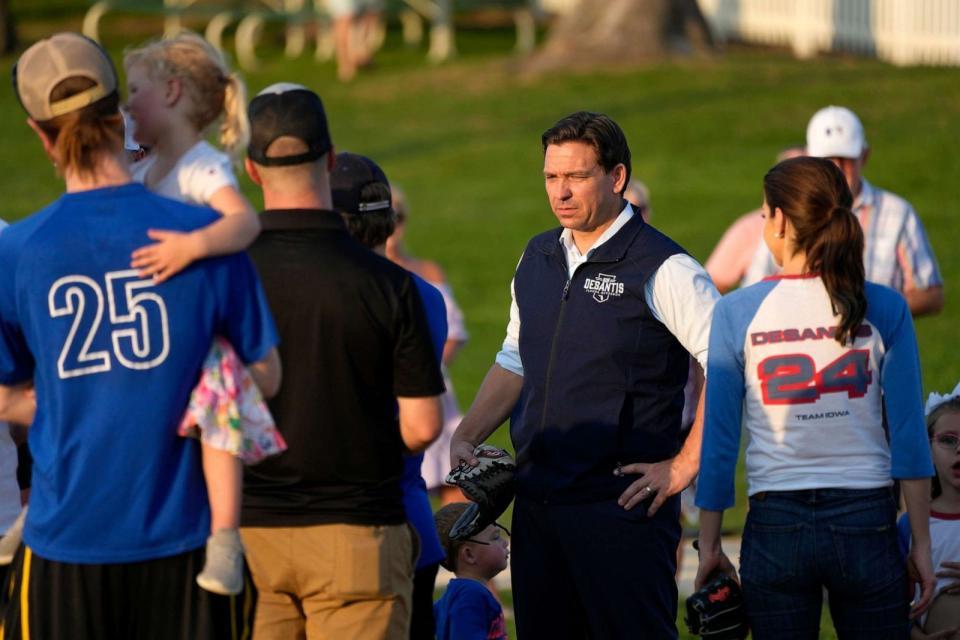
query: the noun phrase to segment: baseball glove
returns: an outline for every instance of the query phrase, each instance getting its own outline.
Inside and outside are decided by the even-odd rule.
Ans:
[[[740,585],[727,574],[720,574],[687,599],[685,621],[691,633],[710,640],[742,640],[747,637],[749,629]]]
[[[446,477],[446,483],[459,487],[472,502],[452,527],[450,533],[450,540],[460,540],[468,538],[478,533],[491,524],[505,511],[515,495],[514,475],[516,467],[514,460],[506,451],[490,445],[480,445],[474,449],[474,454],[480,463],[472,467],[463,462]]]

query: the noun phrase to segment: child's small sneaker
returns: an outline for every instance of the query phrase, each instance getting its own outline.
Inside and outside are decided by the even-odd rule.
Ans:
[[[22,541],[22,536],[27,507],[24,507],[14,522],[3,535],[2,539],[0,539],[0,566],[8,565],[12,563],[14,557]]]
[[[225,528],[219,530],[208,538],[206,548],[206,555],[205,566],[196,579],[198,585],[208,591],[222,595],[235,595],[241,592],[243,588],[243,548],[238,530]]]

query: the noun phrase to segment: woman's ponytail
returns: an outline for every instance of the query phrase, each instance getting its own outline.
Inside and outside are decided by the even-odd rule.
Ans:
[[[122,149],[123,135],[123,121],[119,111],[119,98],[115,92],[91,104],[72,112],[38,124],[54,142],[58,171],[65,175],[68,171],[87,176],[95,173],[102,156],[116,154]],[[90,79],[80,76],[66,79],[56,86],[51,94],[53,100],[63,100],[90,88],[94,84]]]
[[[810,157],[800,157],[781,162],[772,168],[764,178],[764,190],[768,206],[772,209],[779,208],[790,221],[794,230],[796,251],[806,254],[806,270],[819,273],[830,298],[834,314],[841,317],[834,337],[841,344],[846,344],[854,339],[866,313],[865,272],[863,261],[864,238],[860,224],[852,212],[852,196],[843,173],[830,160]]]
[[[832,304],[834,313],[841,317],[835,336],[839,343],[845,344],[853,340],[866,312],[865,281],[865,271],[863,261],[864,238],[860,223],[849,208],[834,205],[821,232],[807,251],[807,260],[810,270],[819,272]]]

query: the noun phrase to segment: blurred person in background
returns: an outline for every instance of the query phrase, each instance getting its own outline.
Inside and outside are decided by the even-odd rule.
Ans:
[[[358,70],[372,64],[379,33],[382,27],[383,0],[326,0],[328,11],[333,19],[335,52],[338,78],[343,82],[348,82],[354,78]]]
[[[445,484],[444,480],[449,471],[449,440],[463,417],[455,393],[450,374],[450,368],[469,337],[466,327],[463,313],[456,301],[452,288],[439,264],[433,261],[416,257],[410,252],[405,243],[406,224],[409,219],[409,204],[403,191],[395,187],[391,190],[396,223],[395,230],[386,243],[386,256],[394,262],[429,282],[442,294],[446,308],[447,322],[447,338],[443,348],[443,371],[446,390],[442,397],[444,428],[439,438],[426,450],[421,472],[428,488],[439,493],[442,504],[465,500],[460,488]]]
[[[726,293],[739,286],[747,286],[761,280],[764,274],[757,273],[758,269],[750,270],[754,256],[763,244],[761,240],[763,226],[762,209],[757,209],[741,216],[726,230],[707,260],[704,266],[720,293]],[[800,145],[783,149],[776,157],[777,162],[804,155],[806,149]]]
[[[685,440],[689,434],[696,416],[697,404],[702,390],[704,375],[702,368],[694,357],[690,355],[686,386],[684,388],[684,406],[681,421],[681,440]],[[643,181],[633,178],[628,183],[624,197],[641,215],[644,221],[650,223],[653,214],[650,199],[650,190]],[[696,525],[698,518],[698,510],[695,505],[696,478],[690,485],[681,492],[680,509],[681,525]],[[676,575],[678,579],[681,572],[684,552],[683,542],[677,546],[677,560]]]
[[[874,186],[862,176],[871,151],[860,120],[850,109],[838,106],[828,106],[818,111],[808,123],[806,151],[810,156],[830,159],[843,172],[854,198],[852,209],[863,229],[865,238],[864,259],[867,280],[896,289],[905,297],[914,317],[939,313],[943,305],[943,283],[938,264],[922,222],[909,202],[897,195]],[[756,280],[777,273],[778,269],[767,249],[761,245],[753,258],[748,272],[757,274]]]
[[[26,504],[30,489],[20,486],[20,470],[21,458],[29,456],[25,443],[26,431],[24,426],[0,422],[0,531],[4,532],[0,542],[0,585],[6,577],[7,569],[21,541],[23,518],[18,518],[22,506]],[[0,220],[0,234],[7,225],[6,221]],[[24,453],[20,453],[22,446]]]
[[[335,167],[331,177],[331,187],[334,207],[343,217],[350,235],[377,255],[385,256],[385,245],[395,228],[396,217],[392,206],[391,187],[381,168],[371,159],[355,154],[342,152],[337,154]],[[411,640],[432,640],[435,636],[433,596],[436,577],[444,554],[434,521],[426,484],[420,474],[424,453],[404,455],[404,469],[402,483],[404,505],[408,519],[418,534],[420,545],[420,554],[415,568],[410,636]],[[443,296],[437,289],[415,274],[411,274],[422,301],[438,364],[440,364],[447,333],[447,322]]]

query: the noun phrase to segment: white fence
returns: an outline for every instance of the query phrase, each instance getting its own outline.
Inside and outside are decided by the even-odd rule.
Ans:
[[[811,56],[821,51],[847,51],[863,55],[870,55],[900,65],[926,64],[960,66],[960,0],[697,0],[716,34],[722,39],[732,38],[755,43],[791,46],[798,56]]]
[[[900,65],[926,64],[960,66],[960,0],[697,0],[714,32],[721,40],[734,39],[748,42],[792,47],[798,56],[808,57],[822,51],[845,51],[879,58]],[[543,8],[556,14],[572,10],[578,2],[602,2],[606,0],[539,0]]]

